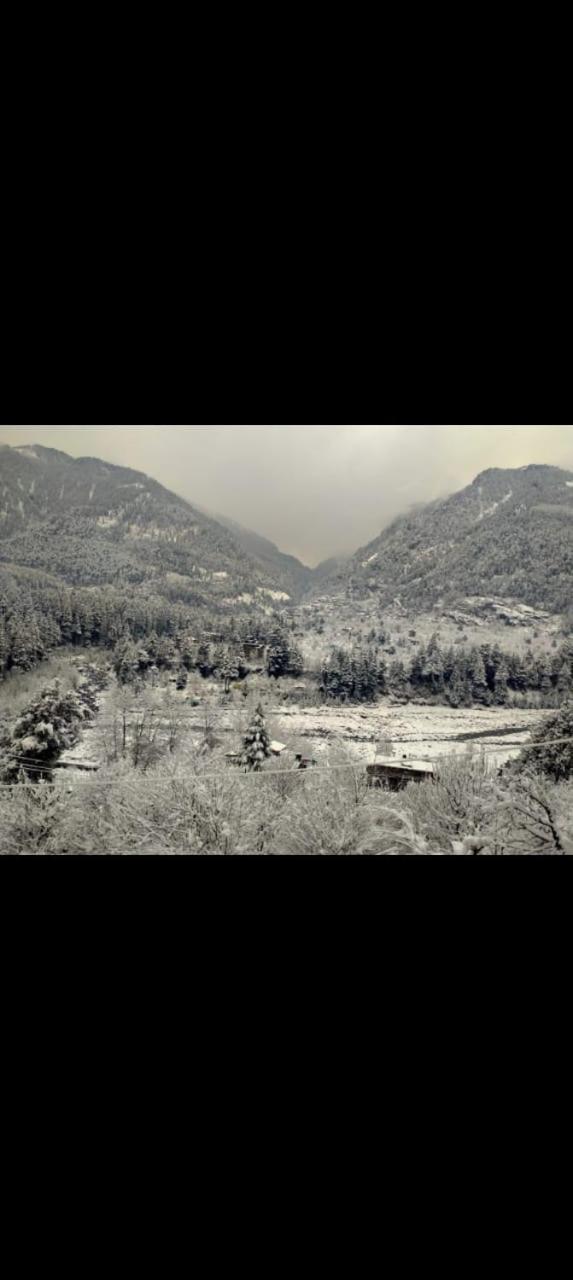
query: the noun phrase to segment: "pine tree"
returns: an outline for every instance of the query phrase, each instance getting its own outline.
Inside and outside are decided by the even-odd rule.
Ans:
[[[72,690],[62,695],[57,680],[53,687],[44,690],[27,708],[20,716],[14,727],[10,753],[14,757],[6,767],[6,776],[13,781],[21,773],[21,763],[52,763],[62,751],[70,747],[78,740],[80,723],[93,715],[92,709]]]
[[[426,652],[423,646],[422,645],[414,656],[411,663],[409,679],[412,686],[415,690],[423,684],[423,675],[426,658]]]
[[[525,692],[528,684],[527,671],[523,659],[518,656],[513,656],[508,660],[509,672],[509,681],[510,687],[519,692]]]
[[[508,677],[509,675],[507,663],[500,653],[500,657],[495,666],[494,677],[493,697],[496,705],[503,705],[507,702],[508,692]]]
[[[323,664],[321,671],[321,691],[325,697],[330,697],[335,698],[339,696],[340,690],[340,679],[337,660],[335,652],[333,650],[327,663]]]
[[[486,675],[487,684],[495,702],[495,697],[496,683],[501,687],[503,679],[497,679],[496,674],[499,668],[505,666],[505,657],[498,645],[490,646],[486,644],[481,644],[480,649],[484,663],[484,667]],[[506,668],[505,680],[507,683],[507,670]]]
[[[289,654],[288,645],[284,637],[274,637],[274,641],[269,651],[267,662],[267,671],[269,676],[277,679],[286,674],[288,670],[288,666]]]
[[[296,678],[303,674],[304,667],[304,663],[302,655],[298,648],[294,645],[290,645],[288,651],[288,674]]]
[[[374,656],[370,651],[359,655],[354,664],[354,688],[353,695],[358,701],[367,702],[375,701],[378,689],[378,668]]]
[[[213,662],[211,655],[210,647],[207,642],[203,642],[199,645],[197,663],[200,674],[205,678],[211,675],[213,671]]]
[[[159,638],[155,630],[152,630],[148,636],[146,642],[146,648],[152,662],[156,662],[157,658],[159,642]]]
[[[448,700],[451,706],[455,708],[463,705],[466,693],[466,689],[459,666],[456,664],[453,670],[448,684],[447,691]]]
[[[470,688],[473,699],[480,704],[487,705],[491,702],[491,696],[488,688],[484,662],[481,652],[477,649],[473,649],[470,654],[468,665],[468,671],[470,679]]]
[[[226,694],[229,693],[231,681],[238,680],[239,676],[238,664],[228,651],[224,653],[220,665],[218,662],[218,672],[220,677],[224,682],[224,689]]]
[[[65,645],[71,644],[73,631],[73,621],[69,595],[67,592],[62,605],[61,615],[59,619],[59,623],[62,637],[62,643]]]
[[[355,672],[350,657],[345,651],[341,651],[340,655],[339,672],[339,696],[342,701],[348,701],[352,699],[355,689]]]
[[[556,690],[561,699],[566,699],[571,692],[573,684],[570,667],[567,662],[563,662],[557,673]]]
[[[519,758],[518,769],[539,772],[553,779],[557,783],[567,780],[573,776],[573,702],[568,701],[555,716],[548,718],[532,735],[532,747],[525,747]]]
[[[157,643],[155,657],[155,662],[158,667],[170,670],[175,667],[177,660],[177,655],[174,641],[168,636],[162,636]]]
[[[395,660],[390,667],[388,679],[391,692],[399,696],[406,696],[408,692],[408,679],[403,662],[400,660]]]
[[[9,656],[9,647],[8,638],[5,621],[4,611],[0,609],[0,679],[2,679],[7,668]]]
[[[443,676],[445,685],[449,685],[457,663],[457,656],[454,648],[450,646],[443,654]]]
[[[426,653],[422,671],[422,676],[424,683],[428,686],[431,693],[438,694],[443,691],[444,683],[444,669],[443,658],[435,635],[430,642]]]
[[[270,739],[266,727],[263,709],[260,703],[244,738],[242,762],[249,770],[260,771],[263,766],[264,760],[270,757]]]
[[[113,665],[119,684],[129,684],[135,681],[139,672],[139,662],[138,651],[130,636],[126,634],[116,645],[113,656]]]
[[[11,624],[11,666],[24,670],[30,670],[34,665],[36,658],[35,647],[27,627],[25,618],[17,618]]]
[[[550,668],[546,662],[540,662],[538,669],[538,686],[541,693],[546,697],[552,692],[553,687]]]
[[[189,672],[192,670],[195,661],[193,644],[190,637],[184,636],[181,641],[180,651],[181,655],[181,662],[186,671]]]

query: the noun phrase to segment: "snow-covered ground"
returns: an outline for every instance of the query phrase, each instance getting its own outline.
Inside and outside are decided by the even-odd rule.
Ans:
[[[324,764],[340,747],[359,763],[370,763],[378,752],[387,753],[381,742],[391,740],[395,755],[434,761],[441,756],[486,748],[488,758],[498,766],[516,755],[533,730],[552,711],[505,708],[463,709],[425,705],[394,705],[387,699],[372,707],[337,707],[303,708],[265,703],[265,715],[271,735],[287,745],[290,753],[301,750]],[[207,713],[215,735],[220,735],[221,750],[235,750],[251,713],[236,702],[226,707],[220,705],[220,690],[216,696],[206,690],[200,706],[194,708],[189,697],[171,692],[167,700],[181,717],[181,736],[187,738],[189,745],[200,745]],[[63,762],[101,762],[103,758],[103,729],[109,729],[113,714],[111,706],[112,692],[108,690],[100,695],[100,708],[96,720],[85,725],[79,742],[61,757]],[[155,711],[159,718],[166,709],[165,690],[158,690],[155,698],[148,693],[149,704],[156,701]],[[71,777],[78,778],[90,775],[70,770]]]
[[[314,756],[323,755],[338,743],[347,747],[356,758],[368,762],[374,759],[380,739],[391,739],[396,754],[433,760],[443,755],[479,749],[480,745],[487,747],[487,757],[500,764],[515,755],[523,744],[528,741],[532,729],[553,712],[536,710],[492,709],[453,709],[448,707],[411,705],[393,706],[386,702],[371,708],[324,708],[280,710],[268,713],[283,742],[294,736],[306,738]],[[477,739],[470,748],[466,735]]]
[[[85,721],[81,727],[79,740],[71,747],[60,755],[58,763],[70,766],[65,772],[72,778],[86,778],[90,776],[88,772],[80,769],[76,771],[71,767],[73,763],[84,765],[93,763],[99,765],[103,757],[100,727],[110,713],[110,689],[99,692],[97,699],[98,710],[94,719]]]

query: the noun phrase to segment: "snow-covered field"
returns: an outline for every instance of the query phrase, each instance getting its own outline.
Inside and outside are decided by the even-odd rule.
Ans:
[[[392,742],[395,755],[434,761],[443,755],[486,748],[488,758],[499,765],[516,754],[529,737],[533,728],[553,712],[540,710],[492,709],[452,709],[444,706],[392,705],[389,699],[373,707],[337,707],[303,708],[266,705],[264,709],[270,736],[287,745],[289,755],[299,750],[325,764],[340,748],[358,763],[370,763],[378,752],[387,753],[383,740]],[[188,700],[174,693],[168,700],[181,716],[181,734],[192,745],[200,745],[207,713],[215,735],[219,735],[220,752],[236,749],[251,713],[235,703],[227,707],[220,705],[219,699],[202,700],[202,705],[194,708]],[[112,694],[108,691],[101,696],[100,712],[94,723],[83,730],[81,740],[61,759],[76,762],[101,761],[103,754],[102,730],[110,725]],[[164,690],[157,698],[156,712],[160,720],[166,707]]]
[[[448,707],[411,705],[394,706],[385,701],[372,708],[324,708],[280,710],[275,714],[268,713],[282,741],[287,742],[294,736],[305,739],[317,759],[338,744],[348,747],[357,760],[372,761],[381,739],[391,739],[396,755],[434,760],[442,755],[487,747],[487,757],[500,764],[516,755],[521,745],[528,741],[532,729],[553,712],[536,710],[492,709],[453,709]],[[468,738],[478,739],[470,748]]]

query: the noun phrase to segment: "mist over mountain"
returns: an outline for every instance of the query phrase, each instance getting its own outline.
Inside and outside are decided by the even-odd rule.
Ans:
[[[398,598],[402,604],[424,609],[440,601],[448,603],[462,596],[501,596],[559,612],[570,605],[573,568],[573,472],[534,463],[518,469],[489,469],[479,474],[469,486],[441,501],[433,502],[394,520],[378,537],[355,553],[348,563],[320,584],[320,591],[333,597],[340,593],[357,599],[375,597],[383,608]]]
[[[279,577],[283,588],[296,597],[308,588],[315,572],[295,557],[283,552],[269,539],[218,512],[212,514],[213,519],[230,531],[236,541],[250,557],[257,562],[268,572]]]
[[[94,587],[108,584],[147,591],[169,600],[208,609],[293,603],[307,596],[374,598],[383,607],[399,600],[422,611],[443,600],[446,604],[461,596],[497,595],[559,612],[569,606],[573,565],[573,473],[556,467],[534,464],[515,469],[491,468],[480,473],[470,485],[444,499],[411,507],[353,556],[333,557],[312,570],[269,540],[224,515],[215,516],[181,498],[141,472],[92,458],[74,458],[56,449],[28,445],[17,448],[0,445],[0,564],[43,572],[71,586]]]

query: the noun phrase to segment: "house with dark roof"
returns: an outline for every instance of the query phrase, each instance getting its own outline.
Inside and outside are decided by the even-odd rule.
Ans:
[[[367,766],[368,786],[386,786],[391,790],[400,790],[412,781],[418,782],[433,779],[434,771],[432,764],[426,760],[416,760],[405,755],[401,757],[377,756],[374,762]]]

